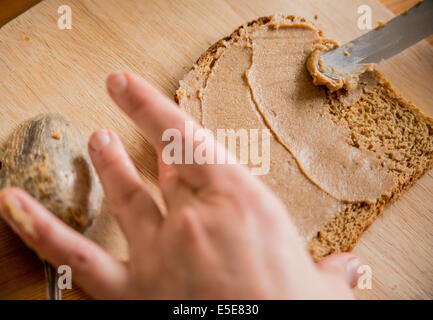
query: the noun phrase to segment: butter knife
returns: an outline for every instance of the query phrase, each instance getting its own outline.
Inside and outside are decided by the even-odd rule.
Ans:
[[[419,3],[404,13],[394,18],[384,25],[379,26],[375,29],[337,48],[322,53],[316,61],[321,64],[316,66],[318,70],[327,77],[333,80],[338,80],[339,77],[345,78],[351,75],[356,76],[363,72],[373,64],[377,64],[397,54],[432,34],[433,32],[433,0],[424,0]]]

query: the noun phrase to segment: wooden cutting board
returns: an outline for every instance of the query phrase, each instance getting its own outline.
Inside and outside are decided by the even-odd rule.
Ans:
[[[317,15],[316,23],[324,30],[326,36],[345,42],[366,32],[357,28],[358,6],[366,4],[372,8],[373,22],[389,20],[393,15],[377,1],[291,0],[216,0],[212,1],[112,0],[45,0],[0,29],[0,147],[20,122],[44,111],[58,111],[72,119],[88,137],[96,128],[105,127],[118,132],[144,178],[153,186],[156,180],[156,167],[151,147],[139,134],[130,121],[118,111],[105,92],[105,78],[112,70],[127,69],[137,72],[169,96],[173,96],[179,81],[195,61],[208,47],[243,23],[261,16],[279,12],[300,15],[312,20]],[[433,173],[429,172],[397,202],[386,209],[384,213],[363,236],[355,251],[372,269],[373,281],[371,290],[355,290],[359,298],[433,298]],[[4,224],[0,221],[0,298],[44,298],[43,274],[39,261]],[[433,117],[433,48],[424,41],[379,66],[397,90],[428,114]],[[126,256],[124,243],[109,214],[105,212],[89,235],[111,252],[121,258]],[[57,29],[58,7],[67,3],[72,9],[73,19],[72,30]],[[64,293],[66,298],[82,298],[87,296],[75,289]]]

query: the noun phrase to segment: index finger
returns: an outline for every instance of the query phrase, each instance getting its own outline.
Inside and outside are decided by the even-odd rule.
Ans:
[[[182,158],[180,162],[176,162],[176,167],[186,182],[192,184],[193,187],[200,187],[212,182],[214,180],[209,176],[214,175],[216,169],[210,169],[208,164],[196,164],[192,158],[190,162],[186,161],[186,155],[194,152],[197,145],[203,143],[195,141],[194,136],[198,129],[202,129],[200,125],[188,115],[178,108],[176,104],[148,83],[136,75],[125,71],[120,71],[110,75],[107,80],[107,88],[112,98],[119,106],[137,125],[145,136],[157,150],[158,154],[162,153],[164,148],[169,142],[165,137],[170,136],[173,131],[178,132],[181,142]],[[214,149],[218,148],[212,137],[206,142],[206,151],[210,148]]]
[[[107,88],[109,93],[112,98],[118,105],[137,125],[146,137],[160,153],[165,145],[162,139],[164,132],[169,129],[176,129],[185,135],[185,121],[191,121],[195,130],[201,127],[190,117],[176,106],[176,104],[148,83],[139,77],[127,71],[120,71],[111,74],[107,80]]]

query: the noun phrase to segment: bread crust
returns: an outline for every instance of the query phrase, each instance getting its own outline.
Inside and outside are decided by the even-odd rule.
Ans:
[[[404,191],[409,189],[420,178],[429,170],[433,167],[433,153],[429,149],[426,156],[427,160],[420,165],[408,176],[400,177],[398,187],[392,192],[390,196],[383,196],[374,203],[362,202],[353,202],[345,204],[345,209],[335,215],[308,243],[308,247],[314,259],[318,260],[330,254],[352,250],[364,231],[368,228],[383,211],[385,206],[399,198]],[[248,32],[259,26],[269,25],[270,27],[274,27],[273,16],[264,16],[240,26],[228,36],[221,39],[208,48],[198,59],[189,72],[206,76],[211,72],[212,68],[227,46],[237,41],[244,32]],[[418,119],[425,122],[428,129],[431,142],[433,146],[433,119],[423,114],[418,107],[405,99],[393,89],[391,85],[385,77],[379,72],[375,70],[376,75],[383,86],[387,91],[386,93],[400,105],[407,107],[414,115]],[[318,31],[319,35],[323,37],[322,31],[313,23],[305,19],[291,15],[279,15],[284,19],[293,24],[301,24],[312,28]],[[181,82],[180,86],[175,95],[175,101],[180,104],[180,108],[184,109],[180,102],[184,93]]]

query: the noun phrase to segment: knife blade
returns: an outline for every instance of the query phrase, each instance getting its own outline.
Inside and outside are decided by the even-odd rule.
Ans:
[[[377,28],[339,47],[323,53],[319,56],[320,65],[317,69],[329,78],[336,80],[341,77],[345,78],[351,75],[358,75],[363,72],[373,64],[377,64],[395,55],[425,38],[433,33],[433,0],[424,0],[419,3],[404,13],[394,18],[384,25]]]

